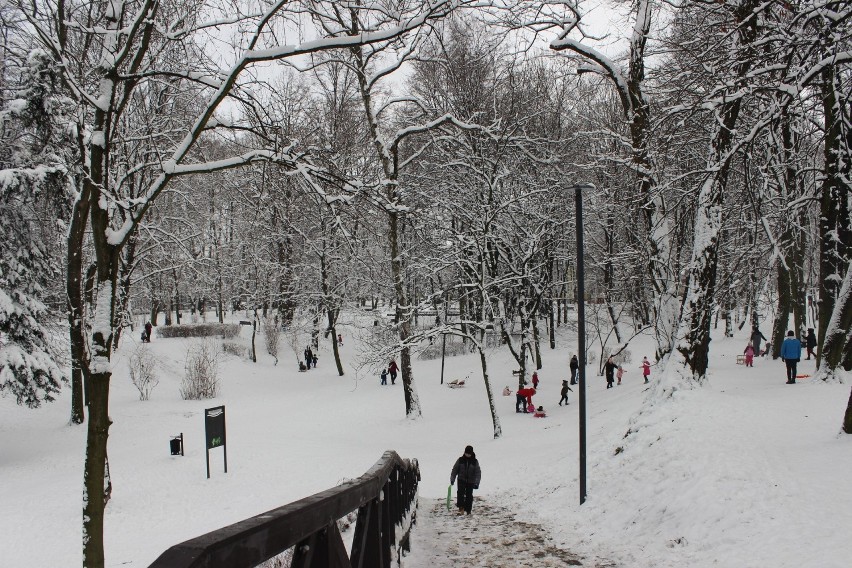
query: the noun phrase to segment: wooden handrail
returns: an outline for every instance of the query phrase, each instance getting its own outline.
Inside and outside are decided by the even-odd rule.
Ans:
[[[392,548],[407,545],[407,535],[412,517],[406,514],[416,505],[417,485],[420,477],[417,460],[404,460],[393,451],[387,451],[375,465],[359,478],[313,495],[178,544],[165,551],[151,564],[149,568],[252,568],[296,545],[292,567],[313,568],[323,567],[336,568],[389,568],[394,553]],[[337,526],[337,520],[358,509],[351,560],[347,557]],[[400,543],[395,542],[395,525],[403,525],[405,535]]]

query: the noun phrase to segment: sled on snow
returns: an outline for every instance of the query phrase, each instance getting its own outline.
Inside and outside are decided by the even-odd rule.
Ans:
[[[465,380],[463,379],[460,380],[458,379],[446,383],[449,388],[460,388],[465,386]]]

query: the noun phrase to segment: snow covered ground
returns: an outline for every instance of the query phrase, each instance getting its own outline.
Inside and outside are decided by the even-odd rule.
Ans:
[[[545,349],[539,394],[533,400],[549,411],[545,420],[514,412],[514,397],[498,396],[504,385],[514,389],[509,353],[492,352],[490,369],[504,436],[493,441],[488,407],[475,354],[447,359],[447,380],[472,375],[464,389],[450,389],[440,384],[440,360],[415,361],[415,377],[424,413],[420,420],[405,419],[402,384],[381,386],[375,373],[357,375],[352,365],[358,354],[353,330],[343,327],[346,377],[337,377],[328,343],[321,344],[319,368],[300,374],[286,344],[278,367],[264,353],[256,364],[232,356],[222,365],[222,394],[213,401],[182,401],[178,389],[188,340],[155,338],[149,348],[158,356],[160,382],[147,402],[140,401],[128,377],[126,362],[137,336],[128,333],[117,356],[111,397],[110,466],[115,491],[106,511],[107,566],[146,566],[166,548],[181,541],[316,492],[362,474],[388,449],[419,460],[423,477],[419,492],[425,500],[445,497],[451,466],[467,444],[473,444],[483,471],[479,506],[512,511],[520,520],[540,525],[553,542],[587,560],[625,567],[790,567],[847,568],[852,559],[852,437],[838,433],[850,386],[814,383],[808,378],[786,386],[783,363],[759,358],[751,370],[734,364],[747,339],[716,337],[712,343],[710,382],[706,388],[679,392],[671,402],[640,414],[647,393],[639,368],[642,355],[652,355],[650,338],[641,338],[631,349],[633,357],[623,384],[609,391],[589,366],[588,501],[578,505],[578,405],[575,391],[567,408],[556,405],[572,348]],[[0,567],[48,568],[81,565],[81,501],[85,427],[68,425],[70,397],[66,391],[60,400],[35,411],[17,407],[12,399],[0,398]],[[223,473],[221,450],[211,450],[211,480],[205,476],[203,409],[223,404],[227,407],[228,473]],[[408,566],[427,565],[417,552],[443,546],[437,531],[415,531]],[[184,432],[186,457],[169,455],[169,437]],[[813,362],[802,361],[800,373],[813,372]],[[573,345],[573,338],[563,337],[560,344]]]

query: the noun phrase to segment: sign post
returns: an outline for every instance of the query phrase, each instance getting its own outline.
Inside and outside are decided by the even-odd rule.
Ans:
[[[226,429],[225,426],[225,406],[213,407],[205,410],[205,430],[207,478],[210,479],[209,453],[210,449],[221,446],[223,448],[224,462],[224,472],[227,473]]]

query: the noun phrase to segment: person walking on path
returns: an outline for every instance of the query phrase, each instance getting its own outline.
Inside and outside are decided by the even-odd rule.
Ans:
[[[647,357],[643,357],[642,367],[644,380],[645,384],[649,383],[649,378],[651,370],[650,369],[651,365]]]
[[[380,385],[387,385],[387,371],[386,369],[382,369],[381,376],[380,374],[381,380]]]
[[[304,354],[305,362],[308,370],[310,370],[312,365],[314,362],[314,358],[313,353],[309,345],[305,347]]]
[[[531,378],[533,386],[534,389],[538,389],[539,379],[538,375],[536,371],[534,371]]]
[[[617,380],[617,385],[621,385],[622,381],[622,378],[625,372],[622,366],[618,364],[616,376]]]
[[[577,380],[578,372],[579,365],[577,355],[573,355],[570,361],[569,368],[570,366],[571,375],[570,384],[573,385],[577,384]]]
[[[614,374],[617,366],[614,362],[612,357],[610,356],[605,363],[604,367],[607,386],[606,388],[608,389],[613,387],[614,378]]]
[[[563,400],[567,406],[568,403],[568,394],[567,396],[568,391],[574,392],[570,388],[568,384],[568,380],[563,380],[562,383],[561,394],[561,398],[559,402],[559,406],[562,406]]]
[[[398,367],[396,361],[392,359],[388,367],[388,371],[390,375],[392,385],[394,384],[397,377]]]
[[[745,367],[753,367],[753,360],[755,352],[753,346],[750,342],[746,347],[744,351],[745,359]]]
[[[338,341],[338,345],[341,346],[343,345],[343,341],[342,334],[340,333],[338,333],[337,337]]]
[[[481,471],[479,463],[471,445],[465,447],[463,455],[457,459],[452,469],[450,479],[450,485],[454,484],[458,478],[457,495],[457,500],[458,514],[471,514],[473,501],[473,490],[479,488],[481,477]]]
[[[812,355],[815,359],[816,357],[814,350],[817,345],[817,339],[813,328],[808,328],[806,338],[807,359],[810,360]]]
[[[799,339],[795,338],[794,332],[791,330],[787,332],[787,336],[784,340],[781,346],[781,359],[786,363],[787,379],[787,384],[795,384],[796,380],[797,365],[801,357],[801,343]]]
[[[144,326],[145,334],[145,342],[150,343],[151,339],[152,331],[152,324],[149,320],[148,322],[146,322]]]
[[[752,332],[751,336],[751,340],[754,350],[755,355],[761,353],[760,349],[761,341],[766,341],[766,337],[760,332],[759,327],[755,325]]]

